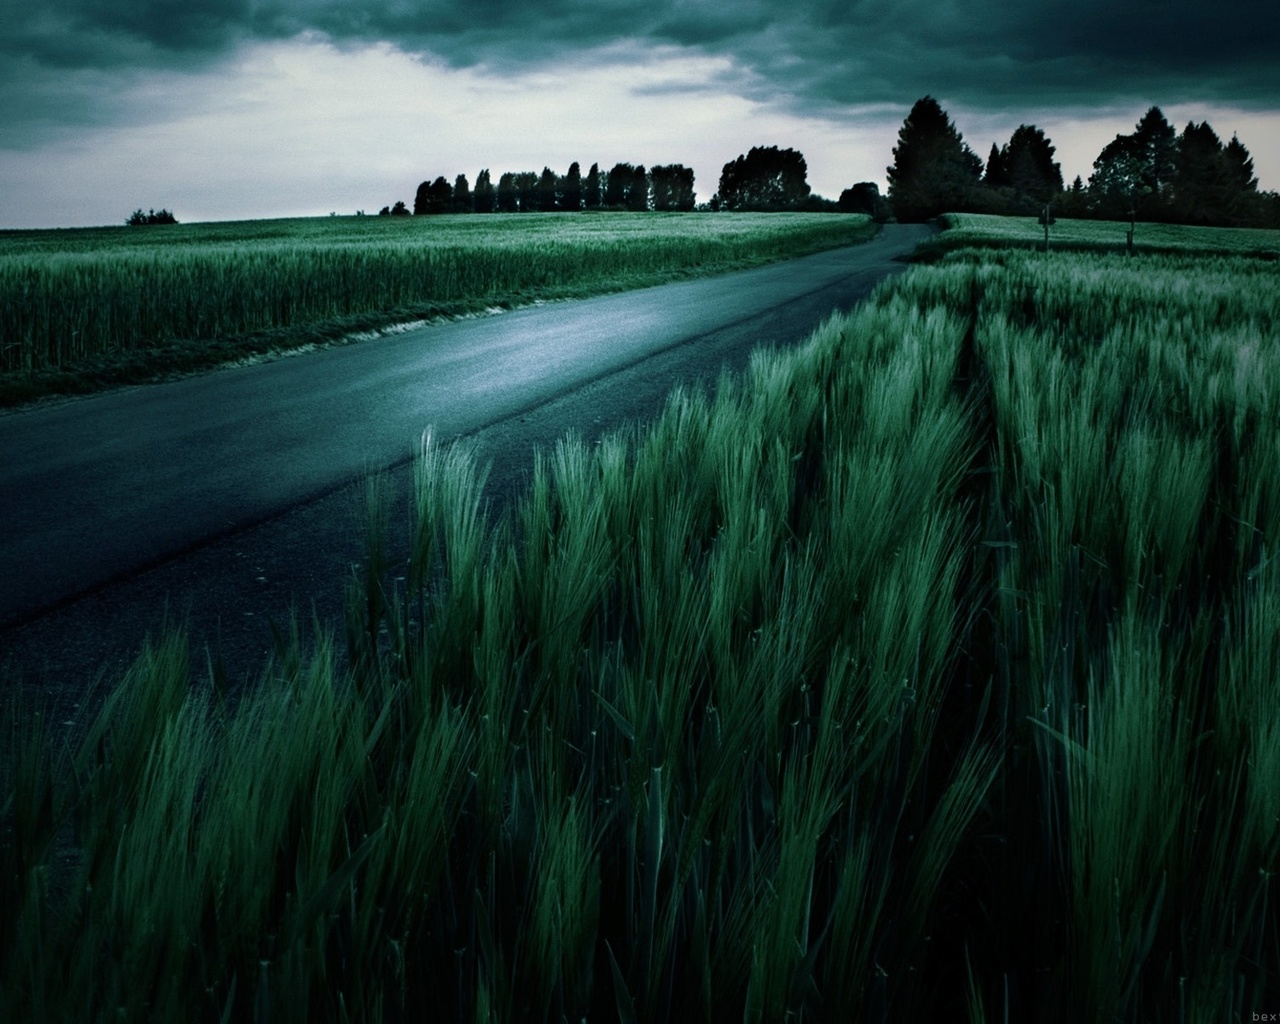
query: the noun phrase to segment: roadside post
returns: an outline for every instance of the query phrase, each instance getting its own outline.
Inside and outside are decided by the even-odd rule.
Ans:
[[[1049,227],[1057,221],[1052,214],[1051,209],[1051,202],[1047,202],[1043,208],[1039,216],[1038,221],[1044,228],[1044,251],[1047,255],[1049,251]]]

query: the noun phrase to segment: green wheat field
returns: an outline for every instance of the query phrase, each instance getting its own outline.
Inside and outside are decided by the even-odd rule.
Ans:
[[[0,231],[0,406],[50,394],[84,392],[346,338],[409,322],[638,287],[689,275],[718,272],[865,241],[877,230],[867,216],[810,214],[538,214],[502,216],[348,217],[47,231]]]
[[[367,562],[352,569],[346,630],[313,647],[286,643],[252,689],[233,701],[178,634],[144,651],[73,745],[59,746],[31,698],[12,698],[5,720],[0,857],[0,1016],[7,1020],[416,1021],[1241,1021],[1280,1006],[1280,919],[1271,890],[1280,852],[1280,262],[1237,255],[1070,253],[963,249],[884,284],[855,315],[830,319],[802,348],[758,352],[747,375],[706,394],[677,390],[660,417],[589,446],[570,436],[538,457],[527,492],[508,516],[488,513],[483,470],[464,447],[422,441],[411,523],[388,523],[385,481],[367,480]],[[388,557],[390,531],[412,537],[406,563]]]

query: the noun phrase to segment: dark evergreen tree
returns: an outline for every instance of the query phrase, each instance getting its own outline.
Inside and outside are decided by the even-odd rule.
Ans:
[[[987,160],[985,174],[983,181],[986,185],[993,188],[1006,187],[1010,185],[1007,163],[1004,158],[1007,154],[1007,144],[1003,153],[997,145],[993,143]]]
[[[644,212],[649,210],[650,196],[649,178],[644,165],[638,165],[633,173],[631,185],[627,192],[626,206],[629,211],[636,212]]]
[[[1140,197],[1145,215],[1156,216],[1169,202],[1177,155],[1176,132],[1158,107],[1152,105],[1139,121],[1133,135],[1134,142],[1132,152],[1142,164]]]
[[[460,174],[456,177],[453,189],[453,200],[451,208],[454,213],[470,213],[474,211],[473,197],[465,174]]]
[[[549,167],[545,167],[538,181],[536,188],[536,199],[534,208],[541,212],[554,212],[558,207],[558,177]]]
[[[496,208],[499,212],[514,213],[519,211],[519,195],[516,183],[516,176],[510,172],[505,172],[501,175],[496,192]]]
[[[586,209],[598,209],[602,202],[602,190],[601,173],[597,163],[593,163],[590,168],[586,177],[583,192],[583,204]]]
[[[944,212],[967,210],[975,203],[983,167],[982,161],[969,148],[945,112],[933,97],[927,96],[916,102],[900,130],[898,144],[893,150],[894,164],[888,168],[889,199],[899,221],[923,221]]]
[[[795,150],[771,147],[756,147],[723,166],[718,191],[721,207],[732,210],[784,210],[800,208],[809,197],[811,189],[807,182],[807,165],[802,154]]]
[[[1246,148],[1234,134],[1231,141],[1225,146],[1223,153],[1226,186],[1228,191],[1227,208],[1228,222],[1234,225],[1263,227],[1270,226],[1267,220],[1267,207],[1257,189],[1258,182],[1254,172],[1253,159]]]
[[[1228,186],[1235,193],[1256,193],[1258,182],[1254,174],[1254,164],[1248,150],[1240,141],[1235,134],[1223,151]]]
[[[1178,138],[1177,164],[1173,182],[1173,206],[1180,223],[1215,225],[1229,223],[1232,191],[1223,144],[1209,124],[1190,122]]]
[[[575,161],[570,166],[559,186],[561,196],[560,203],[561,208],[568,211],[577,211],[582,208],[583,198],[583,189],[581,172],[579,163]]]
[[[1015,201],[1030,199],[1035,206],[1042,205],[1064,190],[1060,165],[1054,161],[1055,148],[1049,141],[1041,129],[1024,124],[1015,130],[1007,146],[1001,150],[1000,159],[1008,178],[1007,183],[1014,191]]]
[[[496,191],[492,184],[489,170],[486,168],[481,170],[477,176],[476,184],[473,194],[473,203],[476,213],[489,213],[494,212],[496,205]]]
[[[1064,191],[1059,199],[1057,208],[1061,216],[1068,217],[1082,217],[1088,213],[1087,199],[1088,195],[1081,177],[1077,175],[1068,189]]]

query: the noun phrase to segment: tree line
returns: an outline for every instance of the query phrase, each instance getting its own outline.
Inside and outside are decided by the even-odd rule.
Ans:
[[[424,181],[418,186],[412,211],[416,216],[452,213],[518,213],[590,210],[595,209],[685,211],[695,208],[694,172],[682,164],[659,165],[648,168],[621,161],[605,172],[594,162],[584,177],[577,161],[562,176],[545,166],[542,172],[505,172],[494,183],[489,169],[480,170],[472,187],[465,174],[458,174],[452,184],[443,176]],[[395,211],[384,207],[384,214]]]
[[[159,210],[151,209],[145,213],[139,208],[134,211],[126,221],[127,226],[136,226],[178,223],[173,213],[166,209]]]
[[[678,163],[649,167],[620,161],[607,171],[593,163],[585,176],[575,161],[562,176],[545,166],[542,172],[505,172],[495,184],[489,169],[480,170],[473,186],[465,174],[458,174],[451,184],[443,175],[419,184],[411,210],[403,201],[381,209],[382,215],[430,215],[454,213],[514,213],[599,210],[680,212],[695,210],[694,170]],[[716,194],[699,208],[711,210],[837,210],[842,205],[814,195],[807,182],[807,164],[801,152],[776,146],[757,146],[724,165]]]
[[[993,144],[985,163],[971,150],[945,111],[932,96],[917,101],[901,127],[888,174],[888,200],[898,221],[921,221],[945,212],[1036,214],[1049,205],[1054,215],[1102,219],[1137,219],[1202,225],[1280,227],[1280,194],[1258,191],[1251,155],[1237,136],[1225,145],[1207,122],[1189,122],[1179,135],[1157,106],[1150,107],[1130,134],[1120,134],[1097,156],[1087,185],[1079,176],[1066,188],[1051,140],[1037,126],[1022,124],[1002,146]]]

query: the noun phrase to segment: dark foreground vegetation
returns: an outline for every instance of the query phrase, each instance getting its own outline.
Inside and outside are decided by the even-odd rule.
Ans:
[[[480,471],[462,450],[423,442],[412,523],[386,523],[381,482],[368,481],[368,561],[352,575],[346,634],[311,650],[285,638],[258,686],[237,696],[175,636],[147,651],[73,743],[21,701],[7,715],[0,831],[0,1016],[7,1020],[516,1021],[1246,1020],[1275,1003],[1280,937],[1271,885],[1280,859],[1280,575],[1273,559],[1280,537],[1277,263],[1238,259],[958,253],[886,286],[859,315],[830,322],[800,351],[758,356],[746,381],[707,397],[677,392],[659,421],[588,448],[570,438],[538,460],[527,493],[510,519],[488,521]]]

